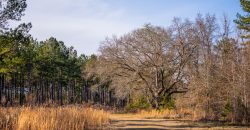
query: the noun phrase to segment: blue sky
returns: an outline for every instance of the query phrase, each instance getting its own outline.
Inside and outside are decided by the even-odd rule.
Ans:
[[[28,6],[22,22],[30,22],[34,25],[30,33],[39,40],[45,40],[51,36],[55,37],[59,40],[64,41],[67,46],[74,46],[79,53],[83,53],[89,55],[93,53],[97,53],[100,42],[104,40],[106,37],[110,37],[113,35],[121,35],[141,26],[147,23],[166,27],[171,24],[171,22],[174,17],[187,18],[193,20],[198,13],[204,14],[208,13],[217,15],[218,21],[222,21],[223,14],[226,14],[231,20],[235,19],[236,13],[241,11],[239,0],[27,0]]]

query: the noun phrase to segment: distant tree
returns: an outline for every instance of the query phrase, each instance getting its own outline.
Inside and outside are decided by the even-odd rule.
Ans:
[[[7,32],[4,34],[0,35],[0,73],[4,73],[16,71],[16,67],[22,65],[24,61],[23,61],[24,59],[20,56],[26,46],[29,44],[30,36],[28,33],[31,27],[31,25],[29,24],[21,24],[16,28]]]
[[[250,1],[248,0],[240,0],[241,5],[244,12],[246,12],[246,14],[244,15],[242,15],[238,13],[237,15],[237,19],[233,21],[238,25],[238,28],[243,30],[247,32],[248,33],[244,36],[242,37],[246,38],[250,38],[250,33],[249,35],[250,29]]]
[[[17,64],[23,64],[23,60],[20,55],[26,45],[29,44],[30,37],[29,33],[28,33],[32,26],[31,23],[25,24],[24,23],[13,29],[6,28],[8,27],[8,23],[10,20],[19,21],[24,14],[25,8],[27,7],[26,0],[1,0],[0,3],[0,71],[1,73],[12,72],[17,70],[18,66]]]
[[[97,90],[96,87],[102,86],[99,83],[99,78],[96,72],[97,61],[97,57],[96,55],[92,55],[90,56],[85,58],[85,60],[84,65],[83,63],[81,70],[82,68],[82,77],[84,77],[84,82],[85,82],[83,90],[84,90],[82,94],[86,96],[83,96],[83,99],[87,102],[91,95],[91,86],[93,89],[94,87],[96,91]]]

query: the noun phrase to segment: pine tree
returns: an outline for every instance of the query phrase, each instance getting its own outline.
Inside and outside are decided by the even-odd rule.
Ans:
[[[241,29],[247,32],[247,34],[242,37],[245,38],[250,38],[250,33],[249,35],[250,29],[250,13],[249,15],[250,11],[250,1],[248,0],[240,0],[241,5],[244,12],[246,12],[246,14],[244,15],[242,15],[238,13],[237,15],[237,19],[233,21],[237,24],[237,25],[239,29]]]
[[[11,20],[14,21],[12,20],[16,21],[20,21],[22,16],[24,15],[24,12],[27,6],[26,1],[27,0],[4,0],[6,1],[1,0],[0,3],[0,28],[2,32],[2,28],[4,30],[6,30],[8,26],[8,22]]]

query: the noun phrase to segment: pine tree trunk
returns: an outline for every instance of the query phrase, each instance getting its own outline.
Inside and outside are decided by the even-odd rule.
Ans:
[[[74,96],[75,98],[75,91],[74,93],[75,90],[74,81],[71,81],[72,86],[71,89],[72,87],[71,92],[72,92],[71,99],[71,103],[75,103]]]
[[[81,104],[84,100],[84,84],[81,88]]]
[[[12,73],[12,76],[10,86],[10,104],[12,107],[13,103],[13,98],[12,100],[13,96],[12,91],[13,90],[14,80],[14,75]]]
[[[19,72],[15,73],[15,77],[14,86],[14,100],[17,96],[17,91],[18,77],[18,73]]]
[[[60,105],[63,105],[63,99],[62,86],[62,82],[60,82]]]
[[[40,81],[36,82],[36,103],[40,104],[39,103],[39,82]]]
[[[44,87],[43,78],[42,78],[40,86],[41,88],[41,103],[44,103]]]
[[[60,94],[59,96],[60,90],[59,85],[60,87],[59,83],[60,84],[58,79],[57,84],[57,103],[59,103],[60,99]]]
[[[52,102],[54,102],[54,94],[55,96],[54,92],[55,82],[53,79],[52,83],[52,87],[51,92],[52,90],[51,95]]]
[[[3,84],[4,94],[5,98],[7,94],[6,85],[6,76],[4,74],[3,79]]]
[[[24,78],[22,74],[24,73],[21,73],[20,76],[20,92],[19,99],[20,101],[19,102],[21,106],[23,105],[23,101],[24,87]]]
[[[89,103],[88,102],[88,87],[87,86],[83,87],[85,88],[85,93],[84,91],[85,98],[85,102]]]
[[[3,75],[1,73],[0,76],[0,105],[2,104],[1,100],[2,102],[2,79]]]

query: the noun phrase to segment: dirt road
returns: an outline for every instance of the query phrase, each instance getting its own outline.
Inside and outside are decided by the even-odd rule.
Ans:
[[[196,124],[190,121],[178,120],[157,119],[146,119],[136,116],[132,114],[112,114],[111,116],[111,120],[112,120],[110,128],[113,129],[117,129],[136,130],[166,130],[164,129],[173,130],[186,129],[205,130],[209,129],[218,130],[216,129],[220,130],[224,129],[225,130],[250,130],[250,128],[238,127],[214,127],[207,125],[209,124],[204,125]]]

